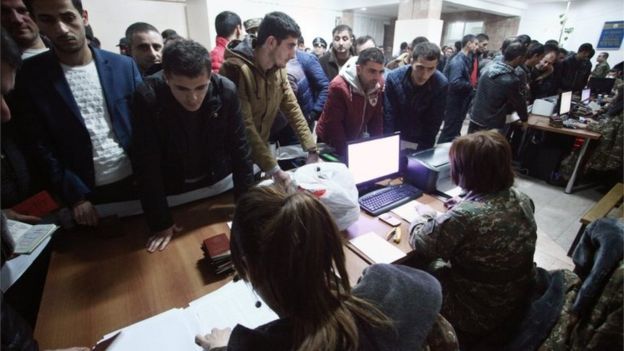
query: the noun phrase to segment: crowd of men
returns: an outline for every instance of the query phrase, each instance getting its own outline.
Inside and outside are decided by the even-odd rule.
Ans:
[[[515,111],[523,122],[528,119],[527,104],[535,99],[570,90],[579,92],[590,78],[611,75],[606,53],[601,53],[593,72],[590,60],[595,53],[591,44],[582,44],[576,53],[568,53],[552,40],[542,44],[524,35],[505,40],[498,54],[488,51],[489,36],[468,34],[452,48],[438,45],[418,36],[395,57],[386,56],[369,35],[356,38],[351,28],[343,24],[334,27],[330,44],[320,37],[313,39],[313,52],[307,52],[298,24],[285,13],[277,12],[244,21],[236,14],[227,10],[216,17],[216,42],[212,51],[169,30],[161,32],[151,24],[140,22],[129,25],[119,45],[120,55],[99,49],[89,25],[89,16],[79,0],[2,0],[2,199],[3,217],[31,222],[42,220],[10,210],[15,205],[45,189],[69,209],[76,224],[95,227],[100,220],[97,205],[140,199],[151,234],[146,245],[150,252],[164,249],[179,228],[170,214],[168,196],[186,194],[187,200],[218,194],[232,187],[237,197],[255,183],[254,164],[277,183],[288,187],[291,177],[279,165],[269,143],[300,144],[310,164],[319,160],[319,151],[312,132],[343,157],[348,141],[401,131],[403,146],[420,151],[459,137],[466,115],[470,118],[468,133],[488,129],[504,130],[508,116]]]
[[[253,163],[278,183],[289,184],[290,176],[279,167],[268,141],[284,144],[300,143],[310,162],[318,161],[318,150],[312,135],[334,148],[339,156],[344,156],[347,141],[400,131],[404,147],[422,150],[458,137],[466,116],[470,118],[469,132],[487,129],[504,130],[508,115],[515,111],[523,122],[527,119],[527,106],[532,100],[569,90],[578,91],[586,85],[589,77],[605,77],[609,72],[608,53],[601,53],[594,71],[589,60],[595,52],[590,43],[581,45],[577,53],[566,53],[552,40],[542,44],[523,35],[505,40],[498,54],[488,51],[489,38],[486,34],[466,35],[454,46],[441,48],[422,36],[401,45],[401,52],[395,58],[387,57],[369,35],[356,38],[348,25],[335,26],[329,47],[321,37],[313,39],[314,52],[308,54],[298,24],[286,14],[277,12],[243,22],[237,14],[226,10],[215,17],[216,42],[212,52],[168,29],[161,34],[152,24],[140,22],[129,25],[119,45],[121,55],[98,49],[87,37],[88,15],[78,0],[32,1],[2,0],[2,26],[18,45],[23,60],[8,105],[16,118],[3,129],[3,145],[14,143],[20,157],[3,158],[9,176],[3,178],[3,208],[9,208],[41,189],[47,189],[72,210],[75,222],[83,226],[99,223],[95,205],[140,198],[153,234],[148,243],[149,250],[164,249],[177,227],[167,211],[167,196],[216,185],[231,173],[236,194],[244,192],[254,181]]]

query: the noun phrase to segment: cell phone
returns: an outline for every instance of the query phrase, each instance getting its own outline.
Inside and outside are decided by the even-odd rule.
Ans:
[[[387,213],[380,215],[378,218],[382,221],[394,227],[398,226],[401,224],[401,220],[393,216],[388,213]]]

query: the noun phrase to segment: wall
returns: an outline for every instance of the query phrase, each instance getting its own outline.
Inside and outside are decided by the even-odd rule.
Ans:
[[[624,3],[620,0],[578,0],[572,2],[568,16],[567,27],[574,27],[574,31],[568,36],[568,40],[563,43],[563,47],[569,50],[576,51],[581,44],[587,42],[596,47],[605,21],[613,21],[624,20]],[[559,24],[558,15],[565,12],[565,3],[537,3],[530,6],[522,17],[520,24],[519,32],[524,33],[541,42],[550,39],[558,40],[561,28]],[[597,52],[606,51],[610,55],[608,62],[612,66],[624,60],[624,47],[616,50],[597,49]],[[591,62],[595,65],[596,54]]]
[[[126,28],[131,24],[135,22],[146,22],[152,24],[160,31],[169,28],[173,29],[183,36],[187,37],[186,13],[185,4],[181,3],[144,0],[83,0],[83,7],[87,10],[89,17],[89,21],[94,31],[95,35],[101,42],[102,48],[114,52],[118,52],[117,44],[120,38],[124,36]]]
[[[250,18],[261,17],[265,14],[274,11],[279,11],[287,13],[297,22],[300,27],[307,46],[311,46],[312,41],[315,37],[319,36],[323,38],[329,43],[332,36],[331,30],[335,27],[335,18],[341,16],[343,12],[329,6],[324,1],[308,1],[300,0],[295,2],[284,0],[230,0],[226,2],[207,0],[202,1],[207,1],[208,15],[207,21],[210,25],[210,29],[213,30],[210,36],[210,46],[207,47],[211,49],[215,42],[214,24],[215,18],[220,12],[227,10],[235,12],[241,17],[242,21]],[[189,31],[193,34],[194,25],[189,24]]]
[[[489,51],[498,50],[506,37],[517,35],[520,19],[517,17],[510,17],[500,16],[481,12],[469,11],[465,12],[443,13],[441,17],[444,22],[442,45],[448,45],[453,46],[454,43],[445,38],[447,28],[450,23],[461,21],[462,22],[468,22],[483,21],[484,23],[483,32],[489,36]]]
[[[299,0],[294,2],[285,0],[231,0],[227,1],[201,0],[187,0],[188,4],[180,2],[149,0],[83,0],[84,8],[88,10],[90,21],[96,36],[101,42],[104,49],[117,52],[117,43],[124,34],[127,27],[134,22],[141,21],[152,24],[161,31],[167,28],[175,29],[180,35],[196,40],[211,49],[215,42],[214,21],[216,16],[222,11],[228,10],[236,12],[243,20],[254,17],[261,17],[268,12],[279,11],[287,13],[297,21],[308,46],[311,46],[312,39],[317,36],[321,36],[329,43],[331,39],[331,31],[335,25],[336,18],[342,16],[342,12],[335,0]]]

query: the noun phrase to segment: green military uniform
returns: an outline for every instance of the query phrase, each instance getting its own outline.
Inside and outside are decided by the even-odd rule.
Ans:
[[[589,169],[602,172],[622,169],[624,154],[624,112],[621,112],[613,117],[605,115],[596,122],[590,122],[587,126],[587,130],[596,132],[602,135],[595,150],[593,152],[585,165],[585,169]],[[570,177],[578,158],[578,152],[574,152],[562,161],[559,172],[566,179]]]
[[[531,198],[511,188],[499,192],[480,196],[468,194],[465,199],[442,216],[427,215],[413,222],[410,231],[410,243],[416,254],[430,260],[440,258],[450,262],[451,266],[446,273],[439,277],[443,287],[443,300],[442,314],[454,327],[460,335],[468,335],[476,338],[487,335],[515,317],[515,313],[524,308],[529,297],[534,277],[533,260],[537,235],[533,214],[534,206]]]
[[[591,77],[600,78],[605,78],[609,72],[610,68],[609,64],[605,61],[597,64],[594,69],[591,73]]]

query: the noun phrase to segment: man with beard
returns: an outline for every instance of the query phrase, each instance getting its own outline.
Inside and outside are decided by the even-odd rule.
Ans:
[[[319,60],[320,63],[329,81],[332,81],[338,74],[341,69],[353,54],[353,30],[347,25],[342,24],[335,27],[332,32],[333,38],[333,42],[330,50],[323,55]]]
[[[338,77],[330,82],[327,102],[322,113],[317,126],[318,137],[335,148],[339,155],[346,156],[346,145],[348,141],[371,136],[377,136],[383,134],[383,90],[384,54],[377,48],[373,47],[363,50],[359,55],[355,65],[351,65],[341,71]]]
[[[257,37],[249,35],[242,41],[226,50],[225,60],[219,72],[237,85],[237,93],[240,100],[241,111],[252,153],[252,160],[269,176],[277,183],[287,186],[290,184],[290,176],[280,168],[268,145],[271,127],[279,110],[283,113],[297,136],[304,151],[308,151],[308,162],[318,162],[318,151],[305,118],[290,85],[285,68],[289,60],[295,57],[295,51],[301,32],[296,22],[289,16],[281,12],[273,12],[266,15],[260,24]]]
[[[32,13],[42,33],[52,41],[55,50],[40,54],[26,61],[17,78],[15,94],[20,116],[32,135],[36,154],[40,156],[54,189],[72,209],[74,218],[78,224],[93,226],[98,224],[98,216],[94,204],[128,200],[132,198],[132,169],[128,153],[131,136],[131,119],[129,99],[142,80],[136,65],[132,58],[88,47],[84,29],[88,22],[88,16],[80,0],[35,0],[30,2]]]

